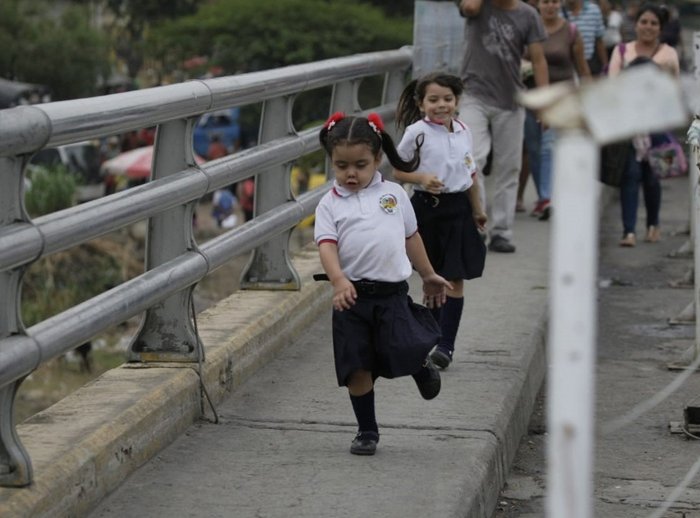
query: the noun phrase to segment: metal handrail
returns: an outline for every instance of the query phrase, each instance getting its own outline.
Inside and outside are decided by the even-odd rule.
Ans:
[[[299,280],[288,258],[288,239],[278,239],[313,212],[330,183],[296,198],[289,191],[291,162],[319,148],[318,127],[299,132],[290,125],[294,95],[306,90],[333,85],[333,94],[329,110],[363,113],[356,97],[360,79],[371,76],[384,76],[384,88],[380,105],[370,108],[392,121],[395,105],[412,64],[412,48],[406,47],[397,50],[369,53],[241,75],[185,83],[111,95],[0,110],[0,294],[0,427],[0,486],[26,486],[33,479],[30,459],[16,434],[13,414],[14,396],[22,379],[45,362],[65,353],[113,325],[146,311],[142,326],[130,346],[129,361],[197,361],[197,353],[191,345],[198,339],[187,310],[192,286],[234,256],[255,250],[247,271],[260,288],[298,289]],[[41,149],[153,126],[158,125],[151,182],[93,201],[33,219],[26,214],[22,201],[24,168],[31,154]],[[75,246],[147,218],[149,222],[145,273],[26,329],[19,313],[23,269],[38,259]],[[259,146],[197,166],[192,152],[192,128],[197,117],[206,112],[263,101]],[[195,243],[189,226],[196,202],[204,195],[244,179],[256,174],[256,207],[254,219],[203,244]]]

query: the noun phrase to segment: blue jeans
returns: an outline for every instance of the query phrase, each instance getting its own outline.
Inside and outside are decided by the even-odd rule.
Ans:
[[[526,110],[524,129],[524,144],[527,155],[529,169],[537,191],[539,200],[544,199],[540,190],[540,174],[541,168],[540,163],[542,136],[541,124],[537,121],[536,116],[532,111]]]
[[[541,200],[551,200],[552,184],[553,155],[555,136],[555,130],[551,128],[543,130],[541,141],[540,154],[538,190],[539,196]]]
[[[643,194],[646,211],[646,226],[658,226],[661,200],[661,187],[659,179],[652,172],[648,162],[644,161],[640,162],[635,159],[635,150],[631,149],[627,160],[627,164],[620,188],[620,196],[624,234],[635,233],[639,196],[639,187],[641,182],[643,189]]]

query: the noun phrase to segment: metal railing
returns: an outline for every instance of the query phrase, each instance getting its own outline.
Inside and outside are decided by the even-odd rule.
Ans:
[[[298,290],[300,281],[289,259],[289,236],[294,226],[312,212],[330,184],[295,198],[290,190],[291,161],[319,149],[318,127],[298,132],[292,124],[292,110],[297,93],[332,85],[329,111],[362,112],[358,99],[359,84],[365,77],[384,76],[380,106],[366,107],[390,120],[412,64],[411,47],[396,50],[370,53],[242,75],[204,80],[92,98],[0,110],[0,367],[0,486],[21,487],[32,482],[31,458],[17,436],[13,413],[15,396],[23,378],[45,362],[67,352],[110,327],[145,311],[141,326],[128,349],[128,360],[192,362],[203,359],[190,314],[192,291],[199,281],[231,258],[254,249],[242,281],[242,288]],[[24,170],[32,154],[43,148],[97,138],[157,124],[151,182],[32,220],[23,205]],[[28,265],[43,257],[70,248],[149,217],[145,273],[26,329],[20,311],[22,276]],[[193,158],[192,127],[202,113],[263,101],[258,146],[199,166]],[[256,174],[255,219],[200,245],[194,241],[191,222],[196,201],[206,194]]]

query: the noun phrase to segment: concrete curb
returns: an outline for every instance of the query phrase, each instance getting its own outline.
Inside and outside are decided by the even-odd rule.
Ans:
[[[32,458],[35,479],[31,487],[15,489],[0,488],[0,516],[39,517],[83,516],[133,472],[180,435],[201,416],[202,401],[197,364],[126,364],[101,376],[61,401],[18,426],[18,434]],[[203,366],[202,380],[215,406],[299,334],[320,311],[329,307],[331,294],[328,284],[313,282],[312,274],[321,271],[315,247],[307,247],[292,260],[302,281],[301,291],[240,291],[198,316],[198,325],[207,359]]]

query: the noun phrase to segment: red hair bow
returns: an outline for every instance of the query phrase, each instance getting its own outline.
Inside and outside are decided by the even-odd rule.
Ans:
[[[370,125],[375,132],[379,134],[384,131],[384,124],[379,114],[373,112],[368,115],[367,119]]]
[[[335,112],[328,118],[323,127],[327,130],[330,130],[336,123],[345,118],[345,113],[343,112]]]

